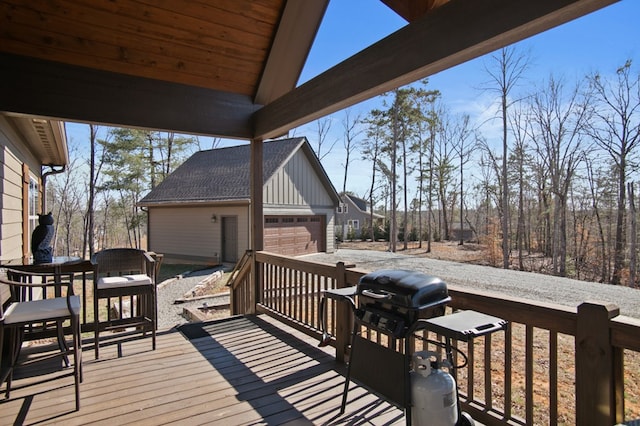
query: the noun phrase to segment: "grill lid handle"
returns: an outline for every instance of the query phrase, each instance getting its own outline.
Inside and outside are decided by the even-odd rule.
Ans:
[[[386,293],[386,292],[382,293],[378,293],[367,289],[363,289],[361,292],[362,295],[370,297],[376,299],[390,299],[394,296],[390,293]]]

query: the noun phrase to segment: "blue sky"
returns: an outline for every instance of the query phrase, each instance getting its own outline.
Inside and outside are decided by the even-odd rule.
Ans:
[[[629,58],[634,60],[634,73],[640,69],[640,0],[623,0],[617,3],[588,15],[518,43],[518,50],[529,53],[531,63],[524,86],[538,84],[550,75],[566,78],[568,82],[576,81],[590,72],[611,73]],[[405,25],[404,21],[396,16],[381,2],[369,0],[334,0],[330,4],[301,80],[305,81],[323,70],[317,64],[333,66],[366,46]],[[489,78],[483,71],[488,62],[488,57],[480,57],[429,77],[429,87],[441,91],[443,102],[455,113],[469,113],[472,119],[482,122],[491,114],[495,100],[490,93],[480,90]],[[342,120],[345,112],[332,114],[334,138],[339,139],[332,153],[322,162],[336,189],[342,190],[344,151],[342,147]],[[358,195],[364,196],[370,184],[370,166],[362,161],[350,163],[347,188]],[[380,97],[352,107],[352,112],[364,114],[381,104]],[[311,139],[316,138],[316,129],[313,123],[294,130],[296,135],[304,135]],[[486,123],[483,130],[484,135],[492,134],[491,123]],[[368,10],[368,15],[363,15],[362,10]]]
[[[591,72],[611,73],[628,59],[634,60],[634,73],[640,68],[640,0],[624,0],[586,16],[518,43],[519,50],[530,53],[531,66],[527,74],[530,84],[536,84],[552,74],[574,81]],[[331,0],[314,45],[300,79],[302,83],[343,60],[367,46],[402,27],[406,23],[378,0]],[[488,77],[482,72],[488,58],[482,57],[429,77],[429,88],[441,90],[443,102],[455,113],[470,113],[472,120],[491,110],[494,101],[488,93],[479,90]],[[322,162],[336,189],[341,190],[344,171],[343,166],[345,153],[342,147],[342,120],[345,112],[339,112],[332,115],[332,133],[329,137],[337,142],[331,154]],[[347,189],[363,197],[370,183],[369,171],[370,166],[362,161],[355,161],[350,165]],[[86,125],[68,124],[67,129],[70,140],[83,141],[89,137]],[[381,98],[375,98],[352,107],[351,113],[364,115],[381,104]],[[306,136],[314,146],[316,135],[315,124],[311,123],[292,131],[297,136]],[[224,141],[223,146],[238,145],[243,141]],[[486,128],[485,132],[491,133],[491,128]],[[202,147],[209,147],[205,140]]]

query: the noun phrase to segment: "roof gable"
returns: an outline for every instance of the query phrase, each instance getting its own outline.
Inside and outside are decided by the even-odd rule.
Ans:
[[[250,200],[250,144],[231,147],[196,152],[161,183],[141,200],[140,205],[149,205],[200,202],[244,200]],[[304,151],[308,158],[310,150],[313,156],[310,160],[319,177],[325,181],[325,187],[329,193],[336,193],[322,167],[310,148],[304,137],[293,138],[264,142],[263,151],[263,182],[267,182],[277,171],[281,169],[298,150]]]

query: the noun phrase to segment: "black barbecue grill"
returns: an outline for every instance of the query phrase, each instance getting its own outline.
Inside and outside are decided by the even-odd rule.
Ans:
[[[354,314],[362,324],[395,338],[404,338],[419,318],[427,318],[443,315],[446,305],[450,300],[446,284],[439,278],[414,271],[398,270],[379,270],[363,276],[356,288],[358,304]]]
[[[354,319],[350,356],[342,399],[341,414],[345,411],[349,383],[352,378],[399,406],[405,408],[407,424],[411,422],[409,373],[411,353],[410,338],[415,331],[428,329],[439,333],[447,338],[447,351],[451,352],[450,339],[466,340],[504,328],[506,323],[502,320],[472,311],[462,312],[443,317],[444,321],[439,321],[451,299],[448,292],[446,283],[439,278],[415,271],[383,269],[362,276],[357,286],[325,291],[320,301],[320,325],[323,332],[321,346],[328,344],[332,337],[326,332],[325,315],[325,298],[348,302],[353,309]],[[387,346],[376,343],[362,336],[360,331],[363,326],[377,331],[390,338]],[[404,341],[404,354],[394,349],[396,338]]]

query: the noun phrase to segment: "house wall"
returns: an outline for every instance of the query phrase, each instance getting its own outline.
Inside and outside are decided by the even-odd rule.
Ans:
[[[334,252],[335,242],[334,223],[335,207],[331,198],[307,157],[302,150],[298,150],[283,167],[278,170],[264,185],[263,193],[264,215],[325,215],[326,231],[326,251],[330,253]]]
[[[265,183],[263,193],[263,202],[267,205],[310,206],[324,208],[329,208],[333,209],[333,203],[326,189],[302,150],[298,150],[289,160],[285,165],[281,168]]]
[[[358,208],[358,207],[349,197],[343,197],[342,201],[347,207],[347,213],[336,213],[337,229],[342,231],[343,238],[346,239],[349,230],[348,226],[349,220],[359,220],[359,229],[356,230],[355,235],[356,238],[363,238],[361,231],[363,227],[370,227],[371,223],[371,217],[370,212],[364,212]],[[374,222],[376,219],[376,215],[374,215]]]
[[[24,234],[27,225],[23,222],[23,164],[27,165],[32,176],[40,182],[41,174],[39,164],[28,150],[20,137],[9,124],[4,117],[0,116],[0,192],[1,200],[0,249],[0,263],[5,264],[22,262],[23,253],[27,251],[27,247],[23,247],[23,237],[29,239]]]
[[[198,263],[215,264],[219,263],[222,249],[221,244],[221,228],[223,216],[236,216],[238,221],[237,255],[239,259],[249,247],[249,205],[231,206],[207,205],[209,206],[155,207],[149,208],[149,231],[148,250],[164,254],[164,261],[170,263]],[[217,222],[212,223],[212,217],[215,213]]]

